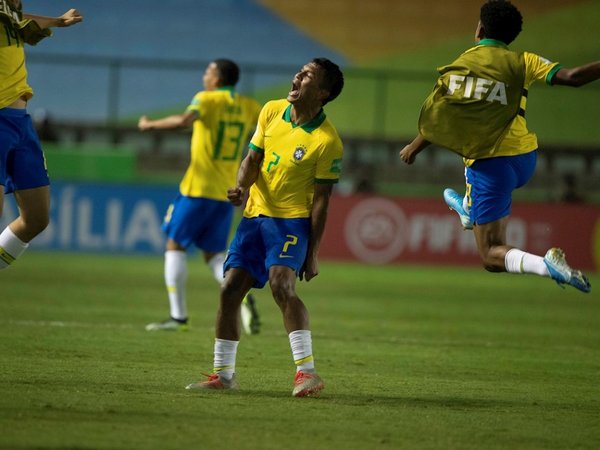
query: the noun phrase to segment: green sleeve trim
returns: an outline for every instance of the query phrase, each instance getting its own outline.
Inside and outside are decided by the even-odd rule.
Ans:
[[[28,44],[33,46],[40,42],[43,39],[47,37],[52,36],[52,30],[48,28],[42,29],[34,20],[28,19],[19,23],[18,27],[21,31],[23,38],[24,42]]]
[[[264,149],[261,148],[251,143],[249,143],[249,148],[254,151],[258,153],[264,153]]]
[[[558,64],[554,66],[547,75],[546,78],[546,83],[549,85],[553,85],[553,81],[552,81],[556,73],[563,67],[561,64]]]
[[[315,184],[335,184],[339,182],[339,179],[320,179],[316,178],[315,180]]]

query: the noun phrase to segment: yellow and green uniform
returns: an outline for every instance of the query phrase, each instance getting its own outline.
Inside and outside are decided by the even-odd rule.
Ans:
[[[4,193],[47,186],[49,181],[44,155],[31,119],[25,108],[8,108],[18,99],[29,100],[34,92],[27,82],[27,73],[24,48],[25,43],[33,45],[51,34],[50,30],[40,28],[34,20],[23,20],[21,7],[15,7],[12,2],[0,0],[0,185],[4,187]]]
[[[255,100],[238,94],[229,86],[212,91],[203,91],[196,94],[187,110],[196,112],[198,116],[194,122],[191,143],[191,162],[180,184],[180,191],[182,195],[190,197],[200,197],[223,201],[227,201],[227,189],[236,185],[236,177],[248,136],[253,132],[261,107]]]
[[[27,71],[25,63],[24,40],[19,24],[22,18],[21,11],[16,9],[9,3],[0,0],[0,108],[7,107],[19,98],[30,99],[34,92],[27,82]]]
[[[561,66],[530,52],[517,53],[512,51],[502,42],[491,39],[482,39],[478,45],[468,50],[451,64],[438,69],[441,75],[433,91],[423,105],[419,121],[419,131],[424,138],[435,144],[449,149],[463,156],[467,165],[478,159],[500,156],[512,156],[531,152],[537,148],[537,136],[527,129],[525,114],[528,88],[536,81],[544,80],[550,85],[555,74]]]
[[[251,140],[250,150],[265,154],[257,181],[252,185],[244,216],[249,218],[261,215],[277,218],[308,218],[311,214],[315,183],[338,183],[340,174],[343,150],[342,143],[337,132],[322,110],[313,120],[301,126],[297,126],[291,122],[291,104],[285,100],[276,100],[267,103],[261,111],[256,131]]]

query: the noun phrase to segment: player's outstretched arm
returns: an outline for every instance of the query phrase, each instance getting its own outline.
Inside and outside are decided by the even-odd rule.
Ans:
[[[415,160],[417,155],[425,148],[430,145],[430,142],[426,140],[422,135],[418,134],[413,140],[410,144],[406,145],[399,153],[401,160],[407,164],[412,164]]]
[[[138,128],[140,131],[144,131],[156,129],[173,129],[190,127],[198,116],[196,111],[188,111],[181,114],[177,114],[154,120],[150,119],[146,116],[141,116],[138,122]]]
[[[68,27],[79,23],[83,20],[83,16],[75,9],[70,9],[62,15],[58,17],[51,17],[36,15],[25,13],[23,14],[23,18],[35,21],[42,29],[50,28],[55,27]]]
[[[552,79],[552,84],[557,85],[563,85],[575,87],[582,86],[586,84],[600,79],[600,61],[598,61],[573,68],[562,68],[558,70]]]

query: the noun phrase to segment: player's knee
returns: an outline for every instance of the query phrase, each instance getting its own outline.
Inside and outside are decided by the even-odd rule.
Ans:
[[[17,233],[20,238],[25,242],[29,242],[37,236],[46,229],[49,224],[49,216],[45,215],[34,215],[36,216],[26,218],[21,216],[17,221],[19,232]]]
[[[489,272],[500,272],[504,271],[504,267],[505,266],[499,267],[496,261],[490,258],[484,258],[482,262],[482,264],[485,270]]]
[[[229,303],[234,302],[235,298],[240,297],[239,290],[236,286],[231,283],[224,282],[221,286],[221,292],[220,297],[222,303]]]
[[[505,258],[506,252],[504,244],[497,244],[484,249],[480,249],[480,255],[484,269],[489,272],[502,272],[506,271],[505,262]]]
[[[297,297],[290,283],[283,279],[278,278],[270,281],[270,286],[272,293],[273,297],[277,303],[281,306],[282,304],[286,303],[291,299]]]
[[[36,236],[46,229],[48,226],[50,221],[48,216],[40,216],[26,222],[26,228],[32,235]]]

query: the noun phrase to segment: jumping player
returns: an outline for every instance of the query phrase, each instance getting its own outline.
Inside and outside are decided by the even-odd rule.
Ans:
[[[77,10],[71,9],[59,17],[47,17],[23,13],[21,0],[0,0],[0,27],[4,28],[0,34],[0,214],[2,213],[4,194],[14,192],[20,215],[0,233],[0,270],[6,268],[26,250],[30,241],[45,229],[49,222],[50,200],[50,184],[43,152],[30,116],[27,112],[27,102],[33,97],[33,91],[27,81],[24,44],[34,45],[46,37],[51,36],[53,27],[68,27],[81,22],[83,18]]]
[[[439,68],[441,75],[432,93],[424,103],[419,120],[419,133],[413,141],[401,150],[400,157],[406,164],[412,164],[418,154],[431,143],[447,148],[463,156],[465,161],[466,193],[464,197],[449,188],[444,191],[444,198],[448,206],[458,213],[464,229],[473,229],[480,257],[486,270],[493,272],[528,273],[551,278],[561,285],[568,284],[586,293],[591,291],[591,285],[581,271],[570,268],[561,249],[550,248],[544,257],[531,254],[508,245],[506,241],[506,229],[511,207],[512,191],[526,184],[534,172],[538,148],[536,135],[527,130],[525,112],[529,86],[536,81],[544,81],[550,85],[581,86],[600,78],[600,61],[569,69],[532,53],[511,51],[508,46],[519,34],[522,28],[522,16],[518,9],[507,0],[490,0],[482,5],[476,33],[476,46],[468,50],[450,65]]]

